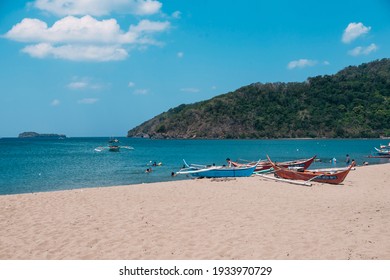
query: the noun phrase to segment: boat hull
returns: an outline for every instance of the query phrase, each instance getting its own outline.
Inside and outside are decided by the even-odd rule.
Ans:
[[[197,172],[191,173],[192,176],[197,177],[215,178],[226,177],[248,177],[252,175],[255,169],[255,165],[254,167],[242,169],[244,168],[223,168],[219,169],[201,170]]]
[[[287,168],[290,167],[300,167],[304,169],[304,170],[308,168],[313,162],[315,160],[316,156],[312,156],[314,157],[307,159],[303,159],[291,161],[281,162],[276,165]],[[264,160],[266,161],[261,161],[257,163],[255,170],[255,172],[257,172],[271,169],[272,167],[272,163],[268,160]],[[238,167],[256,164],[255,162],[248,164],[241,164],[236,162],[232,162],[233,166]]]
[[[270,160],[271,164],[273,165],[274,171],[275,176],[285,179],[292,180],[314,181],[316,182],[332,184],[339,184],[343,182],[350,171],[355,164],[352,164],[347,168],[343,170],[329,171],[313,171],[307,170],[299,171],[295,169],[291,169],[282,167],[274,163]]]
[[[388,149],[379,149],[375,147],[374,147],[378,154],[379,155],[381,155],[390,156],[390,150]]]
[[[111,152],[119,152],[120,147],[118,146],[109,146],[108,150]]]
[[[314,172],[306,170],[307,171],[296,171],[285,169],[278,169],[280,170],[275,170],[275,174],[280,177],[284,179],[295,180],[312,181],[331,184],[339,184],[343,182],[348,174],[350,170],[348,169],[344,171],[338,172]]]
[[[184,168],[177,172],[176,174],[190,175],[194,177],[218,178],[225,177],[248,177],[252,175],[256,167],[256,164],[249,166],[241,167],[215,166],[211,166],[207,167],[199,165],[189,165],[184,161],[187,168]]]

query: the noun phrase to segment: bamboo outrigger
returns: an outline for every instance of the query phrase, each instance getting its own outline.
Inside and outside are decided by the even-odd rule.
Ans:
[[[331,184],[338,184],[342,183],[354,165],[354,162],[346,168],[341,170],[317,170],[313,171],[309,170],[301,170],[285,168],[277,165],[271,161],[271,159],[267,156],[273,167],[275,175],[281,178],[289,180],[302,180],[306,182],[310,182],[312,181]]]

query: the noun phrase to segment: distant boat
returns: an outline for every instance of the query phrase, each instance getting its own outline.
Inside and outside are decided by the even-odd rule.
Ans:
[[[108,148],[109,151],[112,152],[119,152],[120,146],[116,145],[109,145]]]
[[[119,140],[116,138],[110,138],[109,143],[119,143]]]
[[[109,143],[107,147],[103,147],[101,146],[94,149],[94,150],[98,152],[103,152],[101,151],[107,150],[111,152],[119,152],[121,148],[122,149],[126,149],[133,150],[134,148],[130,146],[120,146],[116,143],[119,143],[119,140],[115,138],[113,140],[112,138],[107,142]]]
[[[341,169],[337,170],[332,169],[312,170],[314,171],[309,170],[305,170],[293,168],[287,168],[277,165],[271,161],[268,156],[268,158],[274,168],[274,172],[275,176],[280,177],[284,179],[291,180],[302,180],[306,182],[314,181],[316,182],[332,184],[338,184],[342,183],[354,165],[354,162],[346,168]]]
[[[300,167],[304,169],[307,169],[312,163],[315,159],[316,155],[311,158],[307,159],[302,159],[294,160],[290,161],[280,162],[276,165],[287,168],[290,167]],[[255,172],[262,172],[269,171],[272,169],[272,165],[270,161],[268,160],[264,160],[257,162],[255,170]],[[231,162],[231,164],[236,167],[241,167],[256,164],[256,162],[246,163]]]
[[[256,167],[257,163],[250,166],[238,167],[230,166],[232,167],[226,166],[219,166],[211,165],[205,166],[207,165],[187,164],[184,160],[185,167],[175,173],[178,174],[191,175],[195,177],[217,178],[226,177],[248,177],[252,175]]]

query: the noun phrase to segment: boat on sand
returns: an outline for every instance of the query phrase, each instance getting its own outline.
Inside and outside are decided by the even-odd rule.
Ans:
[[[178,171],[176,174],[189,175],[196,177],[216,178],[227,177],[248,177],[252,175],[257,165],[257,161],[255,164],[241,167],[229,166],[204,165],[192,164],[188,164],[183,159],[185,167]]]
[[[278,166],[285,167],[285,168],[292,167],[299,167],[304,169],[304,170],[308,168],[314,161],[316,157],[316,155],[311,158],[307,159],[301,159],[289,161],[281,162],[277,163]],[[240,163],[231,161],[231,164],[236,167],[241,167],[251,165],[256,164],[256,169],[255,167],[255,172],[265,172],[270,171],[272,170],[272,166],[271,162],[267,159],[268,160],[257,161],[257,165],[256,162],[246,163]]]
[[[302,180],[306,182],[310,182],[313,181],[322,183],[335,184],[341,184],[344,180],[354,165],[354,162],[346,168],[339,170],[341,169],[325,169],[319,170],[321,169],[310,171],[312,170],[306,170],[294,168],[288,168],[282,167],[278,165],[271,161],[271,159],[267,156],[274,169],[275,176],[285,179],[290,180]]]

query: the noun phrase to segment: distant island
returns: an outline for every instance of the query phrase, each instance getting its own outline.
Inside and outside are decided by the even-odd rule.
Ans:
[[[240,88],[232,92],[220,95],[208,100],[176,107],[164,112],[128,131],[127,137],[174,139],[256,139],[279,138],[377,138],[390,136],[390,59],[383,59],[355,66],[349,66],[333,75],[310,77],[305,82],[273,83],[254,83]]]
[[[66,138],[66,135],[62,134],[42,134],[35,132],[24,132],[19,134],[18,138],[58,138],[56,139]]]

